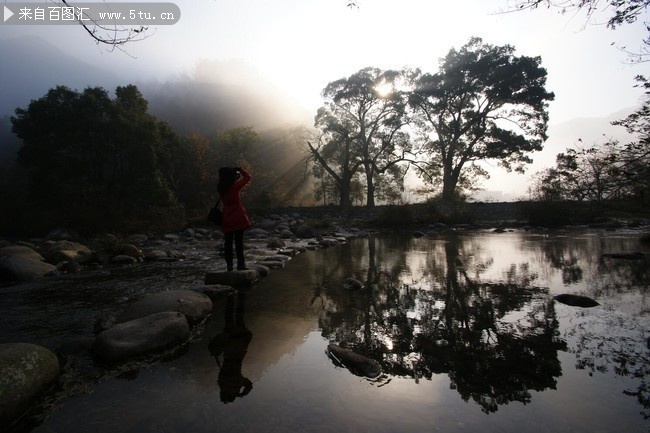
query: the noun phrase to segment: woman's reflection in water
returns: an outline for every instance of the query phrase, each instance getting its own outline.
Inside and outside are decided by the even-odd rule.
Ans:
[[[220,368],[218,381],[220,388],[220,394],[222,402],[227,403],[232,402],[238,397],[243,397],[251,391],[253,386],[250,380],[242,376],[241,370],[243,360],[247,352],[248,346],[252,338],[252,334],[246,327],[244,321],[244,312],[245,294],[240,292],[236,296],[236,307],[235,303],[235,296],[228,296],[225,315],[225,326],[223,332],[214,336],[209,345],[209,350],[216,360]],[[219,359],[223,354],[222,363]]]

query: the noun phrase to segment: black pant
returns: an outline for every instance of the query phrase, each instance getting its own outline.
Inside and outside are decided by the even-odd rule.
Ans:
[[[235,249],[237,257],[237,268],[241,269],[245,268],[245,263],[243,249],[243,240],[244,230],[240,230],[233,232],[225,233],[224,239],[225,243],[225,258],[227,266],[228,271],[233,270],[233,238],[235,242]]]

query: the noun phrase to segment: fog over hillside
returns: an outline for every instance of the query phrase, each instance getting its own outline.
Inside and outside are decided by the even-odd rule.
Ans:
[[[241,61],[202,61],[190,67],[190,73],[174,76],[163,82],[153,81],[138,82],[116,72],[105,70],[65,53],[53,43],[36,36],[0,40],[0,58],[10,60],[0,63],[0,75],[3,79],[3,84],[0,88],[0,159],[12,159],[19,145],[18,140],[11,133],[10,118],[17,108],[26,108],[32,100],[40,98],[53,88],[61,84],[79,92],[88,87],[103,86],[112,96],[116,87],[131,84],[136,84],[149,103],[149,111],[160,119],[169,122],[178,134],[199,133],[208,136],[216,132],[241,126],[251,126],[258,132],[279,128],[289,128],[301,125],[311,126],[313,119],[312,115],[262,77],[255,68]]]
[[[2,59],[10,59],[0,64],[0,74],[3,78],[3,84],[0,88],[0,117],[14,114],[16,107],[26,108],[31,100],[42,97],[50,89],[58,85],[63,85],[80,91],[89,86],[100,86],[112,93],[116,86],[136,84],[149,102],[150,112],[173,125],[179,133],[198,132],[210,133],[216,130],[231,128],[244,125],[251,126],[258,130],[312,122],[312,115],[262,77],[252,66],[240,61],[203,61],[189,67],[190,73],[173,77],[163,82],[133,80],[117,71],[104,70],[65,53],[52,42],[35,36],[0,40],[0,55]]]
[[[215,131],[242,126],[253,126],[258,132],[279,127],[292,127],[300,124],[309,125],[313,122],[312,115],[265,79],[251,66],[243,62],[231,61],[203,61],[194,66],[190,74],[174,77],[163,83],[149,82],[139,86],[145,97],[149,101],[152,114],[170,123],[178,133],[185,134],[196,132],[209,135]]]

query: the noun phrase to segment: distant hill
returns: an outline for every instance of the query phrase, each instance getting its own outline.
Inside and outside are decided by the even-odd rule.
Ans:
[[[0,87],[0,116],[7,115],[13,115],[17,107],[26,107],[32,99],[40,98],[50,89],[58,85],[64,85],[80,91],[89,86],[100,86],[110,90],[121,84],[120,77],[114,72],[97,67],[65,53],[54,44],[38,36],[26,36],[13,38],[0,39],[0,76],[2,80]]]
[[[252,126],[258,131],[280,127],[294,126],[298,124],[312,125],[314,113],[309,113],[286,94],[259,74],[256,68],[245,62],[234,60],[225,61],[201,61],[189,75],[174,78],[162,83],[151,82],[142,84],[139,88],[150,104],[150,111],[157,117],[168,122],[179,134],[199,133],[209,136],[216,131],[242,126]]]
[[[166,81],[135,82],[113,70],[97,67],[66,53],[51,42],[37,36],[20,37],[0,39],[0,76],[2,80],[0,87],[0,160],[12,160],[20,144],[11,132],[9,119],[18,107],[26,108],[32,100],[40,98],[57,85],[64,85],[79,92],[90,86],[100,86],[112,93],[118,85],[136,84],[149,103],[150,112],[162,120],[169,122],[178,133],[184,135],[195,132],[208,136],[217,131],[242,126],[253,126],[258,132],[279,127],[289,127],[301,124],[310,125],[313,121],[313,114],[309,113],[261,76],[253,66],[237,61],[216,61],[199,63],[191,75],[171,78]]]
[[[30,101],[42,97],[48,90],[60,84],[80,91],[89,86],[100,86],[111,92],[119,85],[136,84],[148,101],[151,113],[168,122],[181,134],[196,132],[211,134],[216,130],[251,125],[260,130],[302,123],[311,125],[313,113],[308,113],[294,101],[258,74],[254,67],[239,61],[202,62],[190,76],[178,77],[162,82],[135,82],[111,70],[96,67],[64,52],[54,44],[38,36],[0,39],[0,75],[2,82],[0,89],[0,117],[13,115],[17,107],[27,107]]]

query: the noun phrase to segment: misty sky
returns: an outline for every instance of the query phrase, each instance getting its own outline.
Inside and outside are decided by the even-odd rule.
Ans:
[[[196,74],[197,66],[201,61],[242,61],[252,66],[248,79],[271,83],[314,114],[321,104],[320,93],[327,83],[351,74],[366,66],[385,68],[417,67],[432,72],[436,70],[439,59],[453,47],[459,48],[473,36],[480,36],[489,44],[512,44],[520,55],[542,56],[542,64],[548,71],[548,89],[555,92],[556,98],[550,105],[550,125],[558,125],[576,118],[602,118],[640,105],[642,91],[633,87],[635,75],[648,73],[649,64],[629,66],[620,47],[637,52],[646,33],[642,24],[626,25],[615,31],[605,28],[607,14],[596,17],[589,25],[583,15],[571,16],[542,8],[536,11],[507,14],[497,13],[508,7],[509,0],[361,0],[358,9],[347,8],[347,0],[183,0],[175,1],[182,13],[179,24],[156,27],[148,39],[126,46],[126,53],[97,45],[78,26],[0,26],[0,42],[23,35],[39,34],[67,53],[117,74],[127,82],[157,80],[162,82],[177,77]],[[497,189],[516,194],[524,193],[523,178],[497,174],[486,185],[486,189]],[[571,144],[553,142],[552,156]],[[226,78],[237,83],[239,71]],[[590,131],[575,131],[577,139]]]

